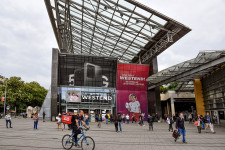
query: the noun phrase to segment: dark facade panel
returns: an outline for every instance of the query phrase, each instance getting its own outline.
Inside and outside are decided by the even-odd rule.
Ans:
[[[117,64],[117,60],[116,58],[104,57],[88,56],[80,55],[63,54],[59,55],[59,86],[79,86],[96,87],[115,88],[116,86],[116,76]]]
[[[203,97],[204,97],[205,109],[208,110],[214,110],[225,109],[225,99],[224,95],[225,91],[225,67],[221,67],[220,69],[209,75],[203,78],[202,79]]]

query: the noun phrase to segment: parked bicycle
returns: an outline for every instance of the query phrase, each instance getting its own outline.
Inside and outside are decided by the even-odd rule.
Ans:
[[[72,148],[73,146],[74,145],[80,141],[81,139],[81,146],[82,150],[94,150],[95,148],[95,144],[94,140],[90,137],[89,136],[85,136],[85,132],[83,132],[88,130],[89,129],[82,127],[80,127],[80,128],[82,132],[81,131],[81,135],[77,140],[76,142],[74,138],[75,133],[71,132],[73,133],[71,135],[67,134],[63,136],[62,140],[62,144],[63,148],[68,150]]]

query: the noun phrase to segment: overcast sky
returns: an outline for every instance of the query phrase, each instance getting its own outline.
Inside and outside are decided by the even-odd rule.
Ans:
[[[50,87],[51,77],[51,56],[52,48],[58,47],[57,45],[43,0],[21,0],[17,1],[13,0],[1,0],[0,19],[0,74],[7,77],[14,76],[19,76],[26,82],[34,81],[38,82],[47,89]],[[195,57],[200,50],[220,50],[225,49],[225,1],[223,0],[145,0],[136,0],[184,24],[193,30],[169,48],[158,57],[159,71],[168,67]]]

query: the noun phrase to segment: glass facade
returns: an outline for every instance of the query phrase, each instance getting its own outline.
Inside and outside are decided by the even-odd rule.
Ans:
[[[91,56],[83,55],[65,54],[59,53],[58,80],[58,106],[59,112],[78,112],[80,108],[86,112],[84,113],[102,113],[102,111],[109,113],[113,113],[116,108],[116,84],[117,62],[117,58]]]
[[[204,97],[205,109],[208,110],[224,110],[225,106],[225,96],[224,98],[225,90],[225,68],[223,65],[222,67],[218,69],[213,73],[210,75],[208,75],[202,79],[203,97]]]
[[[87,109],[88,111],[93,110],[108,110],[112,111],[114,109],[116,102],[116,89],[110,89],[106,88],[106,89],[97,88],[93,88],[73,87],[59,87],[58,90],[58,97],[61,102],[60,104],[60,108],[61,112],[65,112],[77,110],[82,109]],[[68,93],[72,95],[73,93],[76,94],[76,95],[70,97],[78,97],[79,101],[71,101],[71,98],[68,97]],[[78,92],[80,92],[80,95],[77,95],[77,93]]]

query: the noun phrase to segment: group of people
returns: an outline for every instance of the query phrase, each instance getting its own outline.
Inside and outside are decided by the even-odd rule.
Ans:
[[[9,124],[9,128],[14,128],[12,127],[12,123],[11,119],[12,121],[11,114],[9,111],[6,116],[5,114],[6,124],[6,128],[8,128],[8,124]],[[33,117],[34,123],[34,129],[37,129],[38,122],[39,118],[37,113],[35,113]]]
[[[213,123],[213,121],[208,112],[204,117],[202,115],[198,114],[195,120],[195,123],[193,123],[197,126],[198,132],[198,133],[202,133],[201,132],[202,129],[206,131],[204,132],[207,133],[207,129],[210,128],[211,131],[214,135],[215,133]]]

